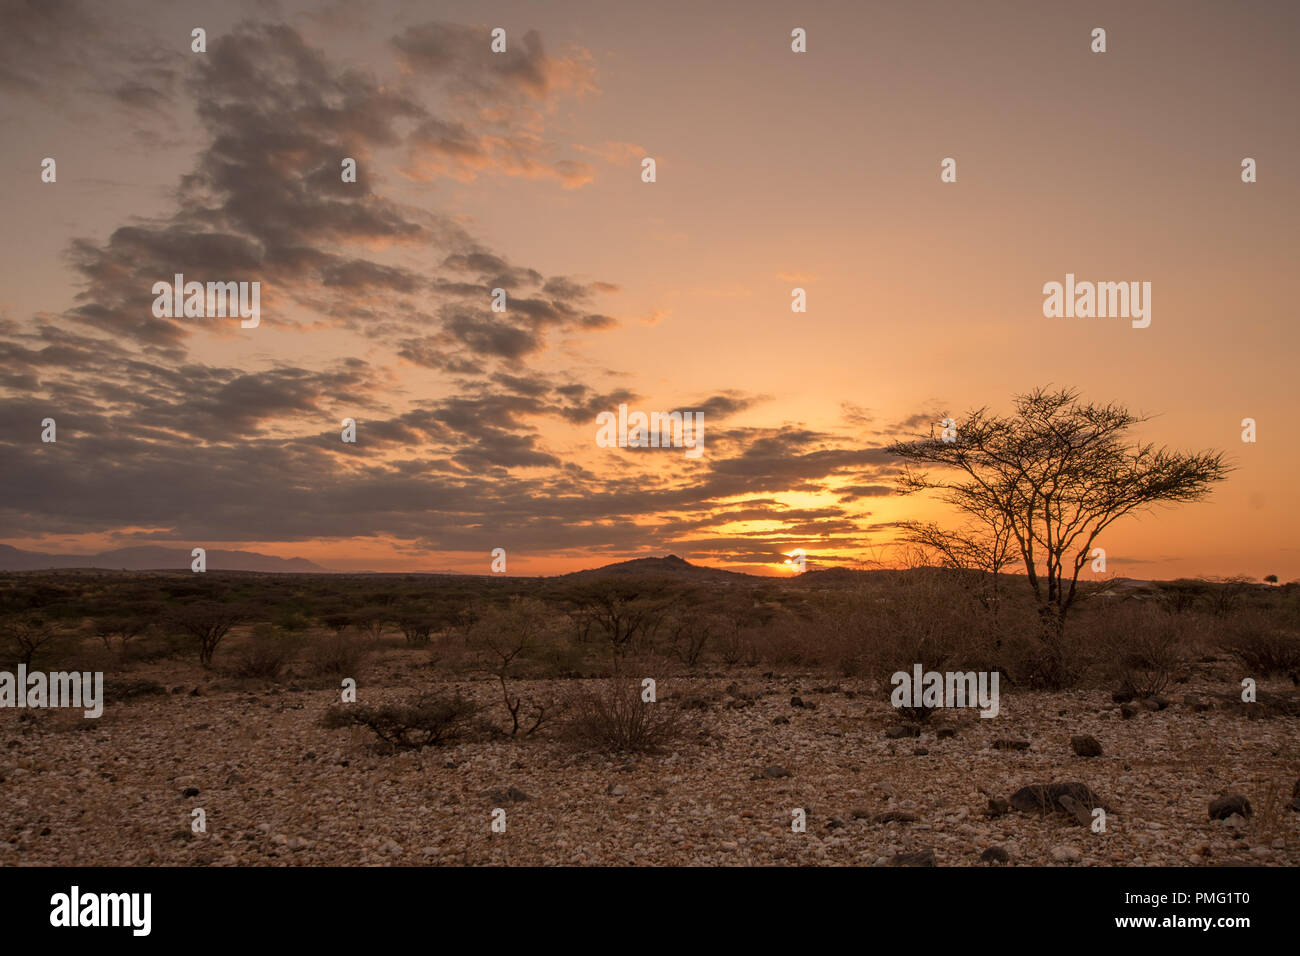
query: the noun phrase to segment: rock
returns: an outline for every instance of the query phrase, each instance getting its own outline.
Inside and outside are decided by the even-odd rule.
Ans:
[[[185,798],[197,797],[200,793],[199,787],[188,787],[183,790],[182,795]]]
[[[792,696],[790,703],[791,707],[796,708],[804,708],[805,704],[802,698],[798,696]]]
[[[615,785],[611,784],[606,791],[607,795],[618,797],[625,796],[628,792],[627,786],[622,785]]]
[[[905,723],[896,725],[889,727],[886,731],[886,739],[900,739],[910,737],[919,737],[921,733],[920,725]]]
[[[1067,793],[1063,793],[1057,799],[1063,809],[1075,822],[1084,827],[1090,827],[1092,820],[1091,810],[1080,803]]]
[[[1224,825],[1231,829],[1239,830],[1243,828],[1247,825],[1244,816],[1234,813],[1223,819]]]
[[[225,786],[235,786],[246,783],[247,779],[242,775],[236,771],[232,771],[227,777],[225,781]]]
[[[1079,862],[1082,858],[1080,851],[1072,847],[1066,846],[1058,846],[1051,849],[1051,857],[1058,862]]]
[[[1252,857],[1262,860],[1267,860],[1271,858],[1272,852],[1270,848],[1261,846],[1257,846],[1252,848],[1249,852]]]
[[[790,719],[783,715],[778,715],[771,720],[774,725],[787,725],[790,723]]]
[[[1004,864],[1010,862],[1010,855],[1006,849],[997,845],[986,848],[980,856],[980,861],[984,863],[995,863]]]
[[[914,756],[928,756],[930,751],[926,748],[922,747],[916,747],[913,752]]]
[[[1016,739],[1002,738],[993,741],[992,745],[992,749],[1003,751],[1023,751],[1029,749],[1030,745],[1030,741]]]
[[[873,815],[870,809],[863,807],[856,807],[851,812],[851,817],[854,819],[862,819],[869,818]]]
[[[888,861],[886,865],[896,867],[933,867],[937,865],[933,848],[911,852],[902,852],[894,854]]]
[[[495,806],[525,802],[531,799],[529,795],[513,786],[502,789],[490,791],[486,794],[490,802]]]
[[[838,829],[847,826],[841,818],[833,817],[826,824],[826,829]]]
[[[996,798],[990,798],[985,812],[985,816],[992,819],[1003,816],[1010,812],[1011,806],[1009,801]]]
[[[947,739],[955,737],[957,732],[955,727],[940,727],[936,732],[937,739]]]
[[[897,810],[893,810],[880,813],[873,818],[873,822],[882,824],[894,822],[901,823],[912,823],[917,821],[918,817],[914,814],[909,812]]]
[[[1292,801],[1289,808],[1294,811],[1300,812],[1300,779],[1297,780],[1293,788]]]
[[[1248,817],[1252,815],[1253,809],[1245,796],[1237,793],[1231,793],[1218,797],[1209,804],[1209,819],[1214,820],[1226,819],[1235,813],[1243,817]]]
[[[1139,711],[1138,707],[1132,703],[1126,702],[1121,705],[1121,714],[1123,719],[1131,719],[1136,716]]]
[[[1114,703],[1121,704],[1131,702],[1136,695],[1132,691],[1120,690],[1112,692],[1111,698]]]
[[[1081,757],[1089,758],[1101,756],[1103,752],[1101,745],[1092,735],[1075,735],[1070,738],[1071,747],[1075,754]]]
[[[1069,782],[1030,785],[1017,790],[1010,798],[1010,807],[1019,811],[1045,813],[1055,811],[1070,813],[1060,802],[1061,795],[1068,795],[1081,805],[1087,808],[1101,807],[1110,810],[1109,806],[1085,784],[1073,781]]]
[[[770,765],[762,770],[762,776],[769,779],[778,779],[792,776],[792,773],[787,769],[779,765]]]

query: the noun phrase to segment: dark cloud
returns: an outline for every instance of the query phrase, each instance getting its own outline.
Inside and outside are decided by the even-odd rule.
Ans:
[[[170,60],[143,58],[104,89],[138,113],[192,105],[205,139],[169,213],[124,224],[102,240],[71,240],[67,259],[83,286],[71,311],[28,323],[0,319],[0,520],[12,536],[132,531],[133,538],[217,543],[385,536],[413,549],[483,550],[486,536],[517,551],[628,553],[686,545],[716,557],[767,561],[775,538],[814,539],[827,548],[852,539],[866,517],[831,507],[788,508],[777,495],[790,491],[836,492],[845,501],[868,497],[892,464],[878,449],[851,447],[838,435],[794,426],[762,429],[729,424],[764,399],[726,389],[687,396],[681,408],[705,414],[704,459],[620,449],[574,461],[565,445],[594,447],[595,415],[641,398],[625,379],[533,368],[556,334],[590,335],[617,325],[599,298],[619,290],[609,282],[544,274],[480,243],[447,211],[407,207],[384,195],[383,154],[441,157],[453,169],[486,169],[579,182],[587,168],[557,157],[519,118],[555,92],[590,89],[590,71],[580,56],[550,57],[535,34],[512,36],[509,55],[493,57],[485,30],[437,24],[405,30],[393,42],[410,84],[339,65],[283,24],[245,24],[210,40],[206,57],[185,59],[185,80]],[[252,336],[222,353],[199,348],[211,334],[237,335],[238,322],[154,318],[152,285],[180,273],[188,280],[263,282],[263,325],[295,329],[289,310],[340,338],[305,342],[302,354],[258,355]],[[76,4],[11,4],[38,49],[50,51],[49,88],[67,96],[79,47],[56,36]],[[0,63],[0,86],[44,92],[25,53]],[[429,393],[393,395],[394,368],[407,362],[433,386]],[[418,91],[428,82],[451,95],[436,114]],[[39,443],[39,422],[48,415],[58,419],[59,443]],[[718,535],[720,525],[753,521],[778,529]],[[341,158],[358,160],[358,182],[340,181]],[[359,423],[355,446],[339,439],[344,416]],[[490,311],[493,288],[508,290],[507,312]],[[198,358],[230,353],[229,366]]]

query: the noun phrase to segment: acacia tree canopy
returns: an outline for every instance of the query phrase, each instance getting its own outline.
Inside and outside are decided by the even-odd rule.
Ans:
[[[1099,536],[1118,519],[1162,503],[1199,501],[1231,471],[1221,452],[1184,453],[1129,439],[1128,430],[1148,420],[1114,404],[1081,403],[1076,390],[1040,388],[1013,398],[1014,413],[1003,417],[983,408],[970,412],[958,425],[955,441],[931,438],[896,442],[886,450],[909,462],[899,482],[904,493],[931,490],[980,525],[998,527],[1005,522],[1013,551],[1018,553],[1049,632],[1058,635],[1077,594],[1078,576]],[[937,465],[935,472],[919,471],[915,465]]]

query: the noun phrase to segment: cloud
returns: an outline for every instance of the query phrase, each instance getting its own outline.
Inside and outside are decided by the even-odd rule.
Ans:
[[[386,191],[413,162],[437,175],[490,172],[575,186],[589,180],[592,168],[558,154],[539,126],[558,95],[579,97],[596,89],[588,61],[581,53],[550,57],[535,34],[513,37],[509,53],[493,59],[481,29],[435,24],[403,30],[391,44],[392,61],[344,66],[282,23],[245,23],[209,40],[209,54],[187,59],[173,83],[168,65],[143,58],[104,88],[142,125],[156,109],[191,109],[203,139],[192,167],[175,185],[174,205],[153,217],[122,222],[103,239],[68,237],[67,261],[80,286],[72,309],[30,320],[0,319],[0,521],[12,536],[101,534],[182,543],[383,539],[405,549],[483,550],[486,534],[520,553],[589,550],[606,554],[694,542],[718,555],[764,556],[773,546],[760,522],[826,545],[852,539],[865,516],[845,512],[836,501],[874,496],[873,483],[893,466],[879,449],[857,447],[841,435],[794,425],[756,429],[739,421],[766,397],[723,388],[683,395],[680,407],[705,413],[707,455],[698,462],[613,448],[604,455],[593,446],[596,413],[642,400],[635,379],[561,366],[555,351],[569,341],[602,334],[620,324],[604,307],[618,286],[575,271],[553,275],[517,261],[474,236],[454,210],[404,204]],[[181,272],[189,281],[260,281],[264,288],[262,333],[300,333],[302,348],[284,349],[286,338],[239,336],[237,322],[152,317],[152,284]],[[21,55],[1,66],[0,82],[64,97],[84,79],[76,39],[59,40],[56,26],[76,7],[53,3],[45,13],[26,4],[18,21],[36,23],[35,47],[51,52],[51,68],[42,79]],[[581,152],[611,163],[640,151],[612,141]],[[778,499],[792,490],[824,495],[823,505],[791,508]],[[58,419],[59,443],[43,446],[35,425],[48,414]],[[358,443],[340,441],[339,421],[358,421]],[[359,163],[357,183],[339,177],[341,156]],[[507,312],[490,311],[491,289],[507,289]]]

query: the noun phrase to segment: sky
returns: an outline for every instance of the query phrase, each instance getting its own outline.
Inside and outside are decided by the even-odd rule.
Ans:
[[[1125,519],[1104,534],[1110,573],[1145,579],[1200,575],[1300,576],[1293,480],[1300,458],[1286,422],[1296,407],[1298,128],[1300,6],[1291,3],[779,2],[96,3],[0,2],[0,542],[36,551],[89,552],[145,544],[234,548],[312,560],[331,569],[488,571],[493,548],[505,548],[510,574],[551,574],[662,553],[754,573],[785,574],[783,553],[803,547],[813,565],[897,563],[897,522],[951,517],[939,502],[894,493],[899,464],[882,447],[975,408],[1009,411],[1013,395],[1051,384],[1149,416],[1134,437],[1184,451],[1223,450],[1236,470],[1203,501]],[[1151,282],[1151,322],[1043,316],[1043,285],[1066,278]],[[703,412],[704,452],[600,447],[596,415],[618,408]],[[188,280],[260,282],[260,320],[154,316],[152,286],[179,273]],[[40,441],[44,418],[56,419],[57,442]],[[1242,182],[1242,158],[1256,160],[1257,182]],[[357,421],[356,443],[341,441],[342,419]],[[343,158],[356,159],[357,182],[342,182]],[[492,289],[506,289],[506,312],[491,311]],[[1257,441],[1241,441],[1245,417],[1256,419]],[[791,51],[793,29],[806,30],[806,52]],[[805,290],[807,311],[792,312],[792,289]],[[41,181],[44,158],[56,159],[56,181]],[[941,181],[943,159],[955,159],[956,182]]]

